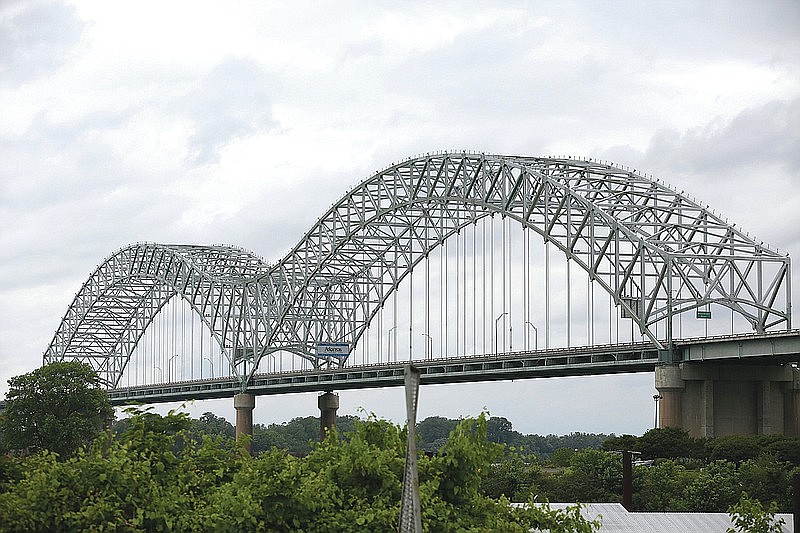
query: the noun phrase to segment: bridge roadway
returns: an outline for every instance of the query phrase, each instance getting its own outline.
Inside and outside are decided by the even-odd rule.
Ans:
[[[742,334],[717,337],[676,340],[674,352],[657,350],[650,342],[518,352],[412,361],[420,371],[422,384],[437,384],[507,380],[546,377],[595,375],[653,371],[659,363],[696,362],[726,362],[775,363],[800,362],[800,329],[762,334]],[[404,382],[404,367],[410,361],[400,361],[392,363],[374,364],[327,369],[255,374],[247,387],[247,393],[258,395],[402,386]],[[230,398],[241,391],[239,380],[233,377],[136,386],[108,390],[112,405],[136,403],[158,403],[217,398]]]

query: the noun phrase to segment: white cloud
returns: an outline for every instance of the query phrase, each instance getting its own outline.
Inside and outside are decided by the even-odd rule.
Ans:
[[[306,4],[291,2],[245,2],[222,6],[212,2],[78,2],[5,2],[0,9],[0,245],[0,381],[36,366],[72,295],[95,266],[118,247],[139,240],[239,244],[273,260],[280,258],[343,192],[378,169],[414,154],[448,148],[535,155],[570,154],[611,159],[656,175],[702,199],[766,241],[795,255],[800,252],[798,170],[800,74],[800,7],[793,1],[764,4],[750,1],[641,3],[530,2],[337,2]],[[460,400],[473,415],[482,394],[505,401],[491,411],[527,431],[605,430],[640,432],[652,423],[651,376],[630,376],[606,381],[542,381],[449,388],[432,402],[447,406],[446,416],[457,416]],[[582,409],[627,395],[636,406],[629,418],[624,407],[597,412]],[[569,412],[581,422],[571,427],[546,415],[551,412]],[[383,395],[363,393],[369,403],[379,403]],[[618,392],[609,399],[598,399],[605,388]],[[722,182],[731,194],[717,193]]]

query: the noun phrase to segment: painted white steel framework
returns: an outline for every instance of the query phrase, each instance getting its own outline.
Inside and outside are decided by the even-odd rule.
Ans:
[[[790,258],[767,247],[687,197],[633,171],[590,160],[458,153],[426,154],[389,167],[362,182],[330,208],[283,259],[272,266],[248,251],[233,246],[203,246],[136,243],[122,249],[103,262],[81,287],[44,354],[44,362],[71,358],[89,363],[112,389],[117,385],[137,344],[162,307],[175,295],[185,300],[209,328],[244,388],[264,357],[276,351],[287,351],[309,360],[316,369],[326,363],[314,355],[317,342],[344,342],[357,345],[370,322],[405,277],[436,248],[464,228],[487,216],[507,217],[539,234],[587,272],[590,280],[605,289],[618,307],[658,349],[669,349],[673,341],[672,326],[674,316],[712,304],[726,306],[746,319],[755,332],[791,328]],[[655,337],[655,324],[664,324],[662,338]]]

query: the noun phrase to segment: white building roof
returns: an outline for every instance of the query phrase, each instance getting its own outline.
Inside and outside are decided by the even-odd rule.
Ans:
[[[602,524],[600,531],[606,533],[676,532],[685,533],[725,533],[727,529],[733,527],[730,516],[725,513],[658,512],[629,512],[619,503],[593,503],[582,505],[581,513],[585,518],[593,520],[600,516]],[[780,514],[775,517],[784,519],[783,531],[789,533],[793,532],[793,516],[789,514]],[[555,509],[561,509],[574,504],[560,503],[554,503],[549,506]]]

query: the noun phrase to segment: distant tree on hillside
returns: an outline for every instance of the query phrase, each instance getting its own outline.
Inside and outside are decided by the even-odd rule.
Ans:
[[[216,415],[210,412],[205,412],[196,420],[192,420],[192,426],[193,430],[199,433],[225,437],[235,437],[235,429],[233,425],[224,418]]]
[[[437,416],[431,416],[419,422],[416,427],[417,434],[420,441],[418,449],[434,453],[442,447],[451,433],[457,425],[459,421]]]

